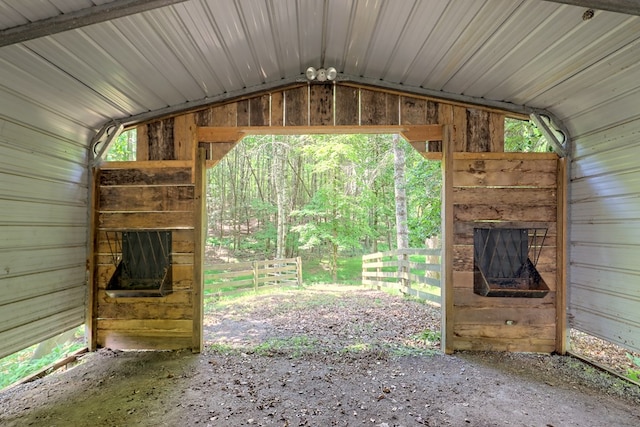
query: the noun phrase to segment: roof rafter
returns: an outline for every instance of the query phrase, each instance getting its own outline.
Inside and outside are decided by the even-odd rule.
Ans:
[[[633,15],[640,15],[640,3],[636,0],[546,0],[557,3],[560,3],[594,9],[615,12]]]
[[[186,1],[187,0],[115,0],[107,3],[91,7],[18,26],[6,29],[0,31],[0,47],[11,45],[42,37],[48,36],[62,32],[143,12],[154,9],[168,6]]]

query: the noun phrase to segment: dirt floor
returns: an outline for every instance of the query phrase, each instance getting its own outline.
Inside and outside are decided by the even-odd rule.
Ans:
[[[125,352],[106,349],[84,356],[76,367],[0,393],[0,426],[377,426],[636,426],[640,425],[640,389],[570,357],[530,354],[474,353],[441,354],[437,349],[439,308],[357,287],[324,286],[248,297],[207,305],[205,353],[195,355],[188,352]]]

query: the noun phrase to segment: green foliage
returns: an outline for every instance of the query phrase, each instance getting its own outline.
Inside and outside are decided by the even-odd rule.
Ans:
[[[135,128],[121,133],[111,145],[105,156],[105,160],[110,161],[133,161],[136,157],[136,150],[137,132]]]
[[[423,247],[426,239],[440,234],[441,224],[441,200],[442,180],[441,161],[425,161],[417,151],[411,149],[407,154],[407,191],[409,214],[408,224],[410,231],[409,235],[410,247]]]
[[[313,352],[317,345],[317,340],[306,336],[307,335],[299,335],[286,338],[272,338],[256,346],[253,350],[254,353],[261,356],[287,355],[291,358],[299,358],[305,355]]]
[[[269,258],[275,254],[277,235],[277,191],[283,184],[276,185],[273,173],[277,170],[284,175],[284,203],[286,210],[285,224],[286,256],[323,256],[331,261],[329,268],[336,270],[338,258],[381,250],[392,249],[395,245],[395,213],[392,135],[310,135],[304,136],[254,136],[246,138],[210,172],[208,196],[209,223],[212,234],[218,236],[217,249],[242,259],[258,256]],[[426,238],[439,234],[440,226],[441,169],[440,162],[427,161],[407,143],[401,142],[407,158],[407,195],[410,245],[422,247]],[[286,156],[282,163],[275,162],[273,157],[284,152]],[[221,236],[230,238],[228,245],[222,242]],[[286,150],[275,149],[285,146]]]
[[[28,348],[8,356],[0,360],[0,390],[28,376],[37,372],[43,368],[54,363],[67,355],[86,346],[80,339],[77,338],[72,341],[63,344],[56,347],[48,354],[38,359],[32,359],[34,352],[38,346],[37,344]]]
[[[303,259],[302,277],[303,283],[308,284],[329,283],[333,282],[329,265],[330,261],[325,259],[317,258]],[[360,285],[362,272],[362,260],[359,255],[354,257],[342,257],[338,259],[337,277],[339,283],[350,285]]]
[[[440,331],[434,331],[426,329],[421,332],[413,337],[416,341],[421,341],[428,345],[438,345],[441,339],[441,335]]]
[[[510,152],[550,152],[552,150],[546,139],[535,125],[530,121],[507,118],[505,120],[505,151]]]
[[[627,377],[635,381],[640,381],[640,357],[638,357],[629,353],[625,354],[630,361],[631,361],[634,366],[633,368],[628,368],[627,371]]]

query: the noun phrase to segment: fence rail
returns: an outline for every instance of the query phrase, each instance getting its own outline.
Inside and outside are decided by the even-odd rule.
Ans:
[[[302,268],[301,257],[296,258],[230,263],[205,264],[205,293],[212,294],[230,294],[249,291],[267,287],[286,284],[299,286],[302,282]]]
[[[362,256],[362,283],[380,289],[384,287],[396,289],[403,293],[439,304],[441,303],[440,290],[441,285],[440,276],[441,267],[440,262],[441,252],[440,248],[431,249],[421,248],[380,252]],[[424,256],[424,263],[415,260]]]

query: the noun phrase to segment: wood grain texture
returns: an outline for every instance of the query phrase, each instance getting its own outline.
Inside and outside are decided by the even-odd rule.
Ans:
[[[305,126],[309,125],[308,104],[308,87],[305,86],[284,91],[285,103],[285,126]]]
[[[460,350],[551,352],[555,350],[557,335],[557,255],[558,205],[557,158],[535,155],[487,153],[456,153],[453,165],[453,214],[454,218],[453,271],[453,349]],[[474,259],[473,234],[476,227],[487,228],[546,228],[548,235],[540,249],[536,267],[551,291],[542,298],[484,297],[473,293],[474,275]]]
[[[312,126],[326,126],[334,124],[333,113],[334,113],[333,102],[333,84],[315,84],[310,86],[309,111],[309,124]]]
[[[491,136],[489,122],[490,113],[482,110],[467,108],[467,145],[464,151],[471,152],[491,152]]]
[[[335,124],[339,126],[346,125],[354,126],[359,124],[359,90],[353,87],[337,86],[335,88],[335,96],[336,100],[334,108],[335,108]]]
[[[99,205],[101,211],[188,211],[193,210],[194,187],[191,185],[169,186],[109,186],[101,187],[100,192]]]
[[[148,126],[146,124],[137,126],[136,131],[136,161],[145,161],[149,160],[149,147],[148,130]]]
[[[365,89],[361,89],[360,92],[361,125],[397,125],[400,123],[399,112],[399,95],[390,94],[384,92]]]
[[[427,124],[426,115],[427,117],[427,101],[424,99],[402,96],[400,99],[400,123],[404,125],[418,125]]]
[[[173,127],[174,129],[174,118],[167,118],[162,120],[156,121],[148,124],[148,154],[149,160],[176,160],[175,155]]]
[[[271,119],[270,126],[284,126],[284,96],[283,92],[275,92],[271,94]]]
[[[192,160],[193,144],[197,142],[197,129],[195,121],[195,115],[191,113],[178,116],[175,117],[173,129],[174,145],[174,158],[177,160]]]
[[[250,110],[249,126],[270,126],[270,96],[267,94],[260,96],[249,99],[249,112]]]
[[[148,168],[144,169],[136,168],[134,169],[101,169],[98,179],[99,185],[104,187],[108,186],[129,185],[186,185],[191,184],[191,170],[184,168]]]
[[[99,172],[95,211],[93,270],[92,282],[95,289],[95,327],[96,345],[125,349],[164,349],[193,348],[194,308],[198,294],[194,292],[195,250],[194,234],[196,203],[196,196],[191,163],[162,161],[140,162],[134,166],[125,162],[109,164]],[[150,229],[167,230],[172,231],[172,292],[162,297],[110,297],[105,291],[115,270],[121,250],[121,231],[144,230]]]

